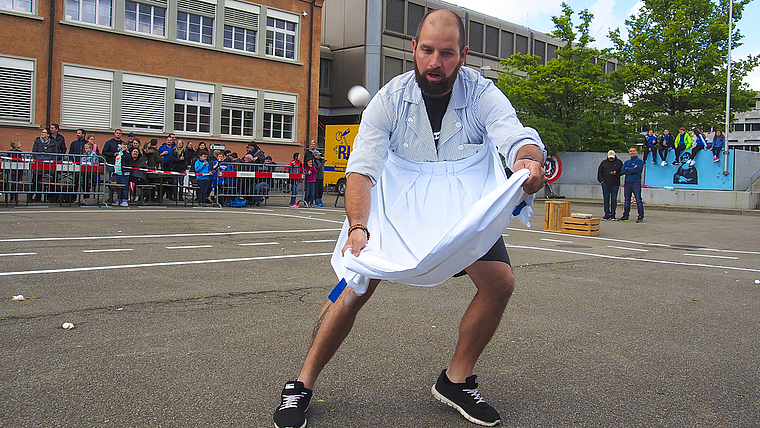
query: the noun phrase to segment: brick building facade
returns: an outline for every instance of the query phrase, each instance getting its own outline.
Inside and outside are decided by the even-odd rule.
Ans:
[[[318,86],[322,1],[270,0],[256,3],[240,0],[64,0],[0,0],[0,24],[6,29],[0,36],[0,147],[5,150],[12,139],[20,140],[24,151],[29,151],[40,127],[58,122],[68,144],[77,128],[85,128],[101,145],[117,128],[137,134],[143,142],[151,138],[162,140],[170,131],[186,141],[221,144],[242,154],[245,144],[255,140],[279,162],[285,162],[307,142],[317,136],[319,91]]]

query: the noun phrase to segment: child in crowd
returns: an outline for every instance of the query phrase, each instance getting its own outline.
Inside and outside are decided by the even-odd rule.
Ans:
[[[691,159],[689,161],[689,165],[694,166],[697,154],[703,150],[707,150],[707,142],[706,137],[699,127],[694,127],[693,131],[695,135],[695,143],[692,149],[691,155]]]
[[[661,166],[667,166],[667,155],[669,150],[673,149],[673,137],[668,129],[664,129],[663,134],[656,139],[660,142],[660,148],[659,152],[661,161]]]
[[[675,138],[674,144],[675,150],[675,159],[672,165],[680,165],[681,153],[685,150],[690,150],[693,143],[690,134],[685,131],[687,130],[683,127],[679,127],[679,134]]]
[[[80,162],[84,165],[94,165],[99,163],[100,159],[97,153],[95,152],[93,143],[88,141],[83,147],[83,156]],[[99,180],[99,175],[93,170],[90,172],[85,172],[83,185],[85,192],[90,192],[92,187],[92,183],[97,183]],[[83,198],[87,198],[90,196],[86,194]]]
[[[305,201],[309,207],[314,207],[315,203],[316,181],[317,171],[312,158],[310,158],[306,161],[305,172]]]
[[[12,192],[19,190],[20,185],[19,181],[23,178],[23,169],[20,168],[22,164],[10,163],[10,170],[7,177],[4,178],[10,181],[8,189]],[[12,140],[10,143],[10,152],[21,152],[21,144],[19,140]],[[9,203],[13,204],[16,203],[16,194],[11,193]],[[11,155],[10,157],[14,160],[22,160],[20,156]]]
[[[303,169],[303,165],[299,158],[300,158],[300,152],[295,152],[292,159],[285,167],[286,171],[288,171],[293,174],[302,174]],[[298,181],[293,180],[292,191],[292,197],[289,206],[292,208],[297,208],[301,207],[296,203],[296,198],[298,194]]]
[[[100,153],[99,149],[96,143],[95,142],[95,136],[93,135],[91,135],[87,137],[87,141],[91,143],[92,143],[94,152],[99,155]]]
[[[223,152],[216,151],[216,158],[212,165],[213,173],[211,182],[211,186],[214,188],[214,192],[219,201],[220,204],[224,205],[225,200],[219,196],[220,194],[221,186],[224,186],[230,179],[223,176],[222,172],[231,170],[231,167],[225,163],[226,159]]]
[[[123,207],[128,207],[129,186],[130,170],[126,167],[130,164],[128,159],[129,155],[128,150],[129,145],[126,141],[122,141],[119,146],[119,150],[116,154],[115,159],[114,177],[117,184],[123,184],[118,194],[120,195],[118,204]]]
[[[650,152],[652,155],[652,163],[656,165],[657,144],[656,146],[657,138],[654,134],[653,130],[650,129],[646,138],[646,144],[643,149],[644,153],[643,157],[643,161],[646,162]]]
[[[718,129],[715,132],[712,144],[712,150],[714,157],[712,162],[719,162],[719,155],[723,148],[725,143],[725,138],[723,134],[722,130]]]
[[[211,166],[208,161],[208,151],[204,150],[199,150],[199,154],[195,164],[196,182],[199,188],[197,195],[198,206],[206,206],[211,176]]]

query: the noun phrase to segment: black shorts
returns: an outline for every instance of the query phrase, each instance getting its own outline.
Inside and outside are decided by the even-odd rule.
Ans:
[[[511,267],[511,263],[502,237],[500,236],[496,243],[492,247],[486,254],[481,257],[478,261],[500,261],[509,264]],[[456,277],[466,275],[466,271],[463,270],[453,276]]]

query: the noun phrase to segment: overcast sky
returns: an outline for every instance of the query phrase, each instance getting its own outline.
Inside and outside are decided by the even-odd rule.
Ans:
[[[447,0],[447,1],[514,23],[547,33],[555,29],[550,16],[560,14],[562,0],[498,0]],[[610,29],[620,28],[625,39],[626,34],[624,21],[641,7],[642,2],[634,0],[566,0],[575,13],[574,19],[578,24],[577,12],[587,8],[594,16],[591,27],[591,33],[597,41],[597,48],[611,47],[612,43],[607,36]],[[748,54],[760,55],[760,1],[754,1],[745,7],[743,17],[738,26],[744,37],[742,46],[733,50],[732,58],[746,58]],[[745,79],[752,89],[760,91],[760,68],[756,70]]]

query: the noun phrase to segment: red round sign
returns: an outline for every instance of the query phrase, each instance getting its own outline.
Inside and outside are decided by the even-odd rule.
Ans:
[[[548,183],[552,183],[560,178],[562,171],[562,163],[558,155],[550,155],[546,160],[544,165],[546,173],[546,178]]]

